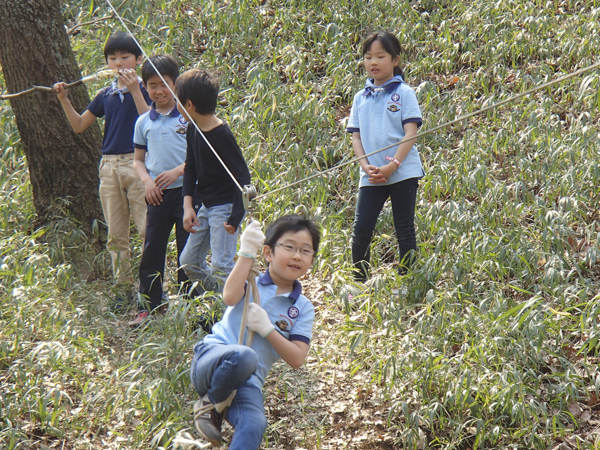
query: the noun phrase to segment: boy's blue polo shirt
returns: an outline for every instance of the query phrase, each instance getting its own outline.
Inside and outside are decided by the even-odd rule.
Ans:
[[[309,344],[312,337],[312,327],[314,319],[314,308],[311,302],[301,294],[302,286],[296,279],[291,293],[276,296],[277,287],[273,282],[268,271],[256,277],[261,306],[268,314],[270,321],[275,327],[274,332],[278,332],[290,341],[300,341]],[[212,334],[207,335],[199,344],[210,345],[216,344],[237,345],[242,317],[244,306],[244,297],[237,305],[228,307],[223,317],[212,329]],[[248,381],[261,389],[273,363],[277,361],[280,357],[269,342],[255,332],[251,347],[257,354],[259,358],[258,368]],[[246,329],[244,343],[248,334]]]
[[[102,154],[123,154],[132,153],[134,149],[133,139],[135,123],[139,116],[133,97],[128,90],[115,90],[113,86],[109,86],[99,91],[99,92],[88,106],[88,110],[96,117],[105,117],[104,132],[102,148]],[[151,103],[149,96],[142,84],[140,82],[140,88],[147,104]]]
[[[375,87],[371,80],[367,80],[366,87],[355,95],[347,127],[348,132],[360,132],[361,140],[366,156],[380,149],[399,142],[405,137],[404,124],[415,121],[419,127],[422,123],[421,113],[414,90],[405,83],[401,76],[397,75],[379,87]],[[425,175],[416,145],[413,146],[399,168],[389,177],[387,182],[380,185],[391,184],[410,178],[420,178]],[[380,167],[389,163],[385,156],[394,157],[397,147],[396,145],[388,149],[368,157],[369,164]],[[360,168],[361,175],[360,186],[375,186],[368,181],[368,175]]]
[[[186,136],[188,123],[175,107],[170,113],[164,114],[157,112],[153,103],[152,109],[139,117],[135,126],[134,143],[136,148],[147,150],[145,164],[149,174],[153,180],[162,173],[185,163],[187,144]],[[183,183],[183,175],[170,185],[167,189],[182,187]]]

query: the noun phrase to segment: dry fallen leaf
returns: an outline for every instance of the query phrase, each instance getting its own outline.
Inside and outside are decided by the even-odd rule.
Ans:
[[[569,413],[573,415],[573,417],[578,417],[581,415],[582,411],[581,407],[579,406],[578,402],[574,401],[569,404],[568,409]]]

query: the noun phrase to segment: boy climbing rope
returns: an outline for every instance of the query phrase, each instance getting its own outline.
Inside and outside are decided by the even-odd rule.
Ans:
[[[301,292],[299,280],[311,267],[320,242],[320,228],[312,221],[300,216],[282,216],[267,229],[265,238],[258,222],[252,221],[242,234],[238,259],[224,286],[223,299],[228,307],[221,321],[213,326],[212,333],[196,344],[190,374],[193,387],[201,397],[194,406],[195,424],[200,433],[214,445],[221,445],[221,420],[225,419],[236,429],[228,449],[258,449],[267,426],[261,390],[273,363],[281,358],[294,368],[300,368],[308,352],[314,317],[314,306]],[[245,291],[251,289],[245,280],[255,280],[259,296],[253,295],[247,309],[247,330],[259,334],[252,339],[246,329],[242,330]],[[257,276],[252,271],[253,263],[260,248],[268,265],[267,271]],[[247,346],[239,344],[245,341]]]

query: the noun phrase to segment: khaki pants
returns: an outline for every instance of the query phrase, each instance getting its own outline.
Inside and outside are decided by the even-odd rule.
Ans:
[[[130,233],[130,216],[132,217],[142,241],[144,241],[146,228],[146,214],[147,208],[145,200],[145,188],[133,167],[133,153],[117,155],[102,155],[99,171],[100,183],[99,193],[104,214],[108,229],[108,238],[107,245],[112,261],[114,277],[125,284],[133,282],[130,259],[131,255],[129,239]]]

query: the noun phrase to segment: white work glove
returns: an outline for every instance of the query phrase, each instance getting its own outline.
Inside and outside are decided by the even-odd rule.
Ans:
[[[253,220],[245,229],[241,236],[239,254],[254,257],[262,247],[265,237],[261,229],[261,224],[257,221]]]
[[[270,321],[267,312],[260,306],[255,303],[250,303],[248,309],[247,326],[249,330],[259,333],[264,339],[275,329],[274,325]]]

